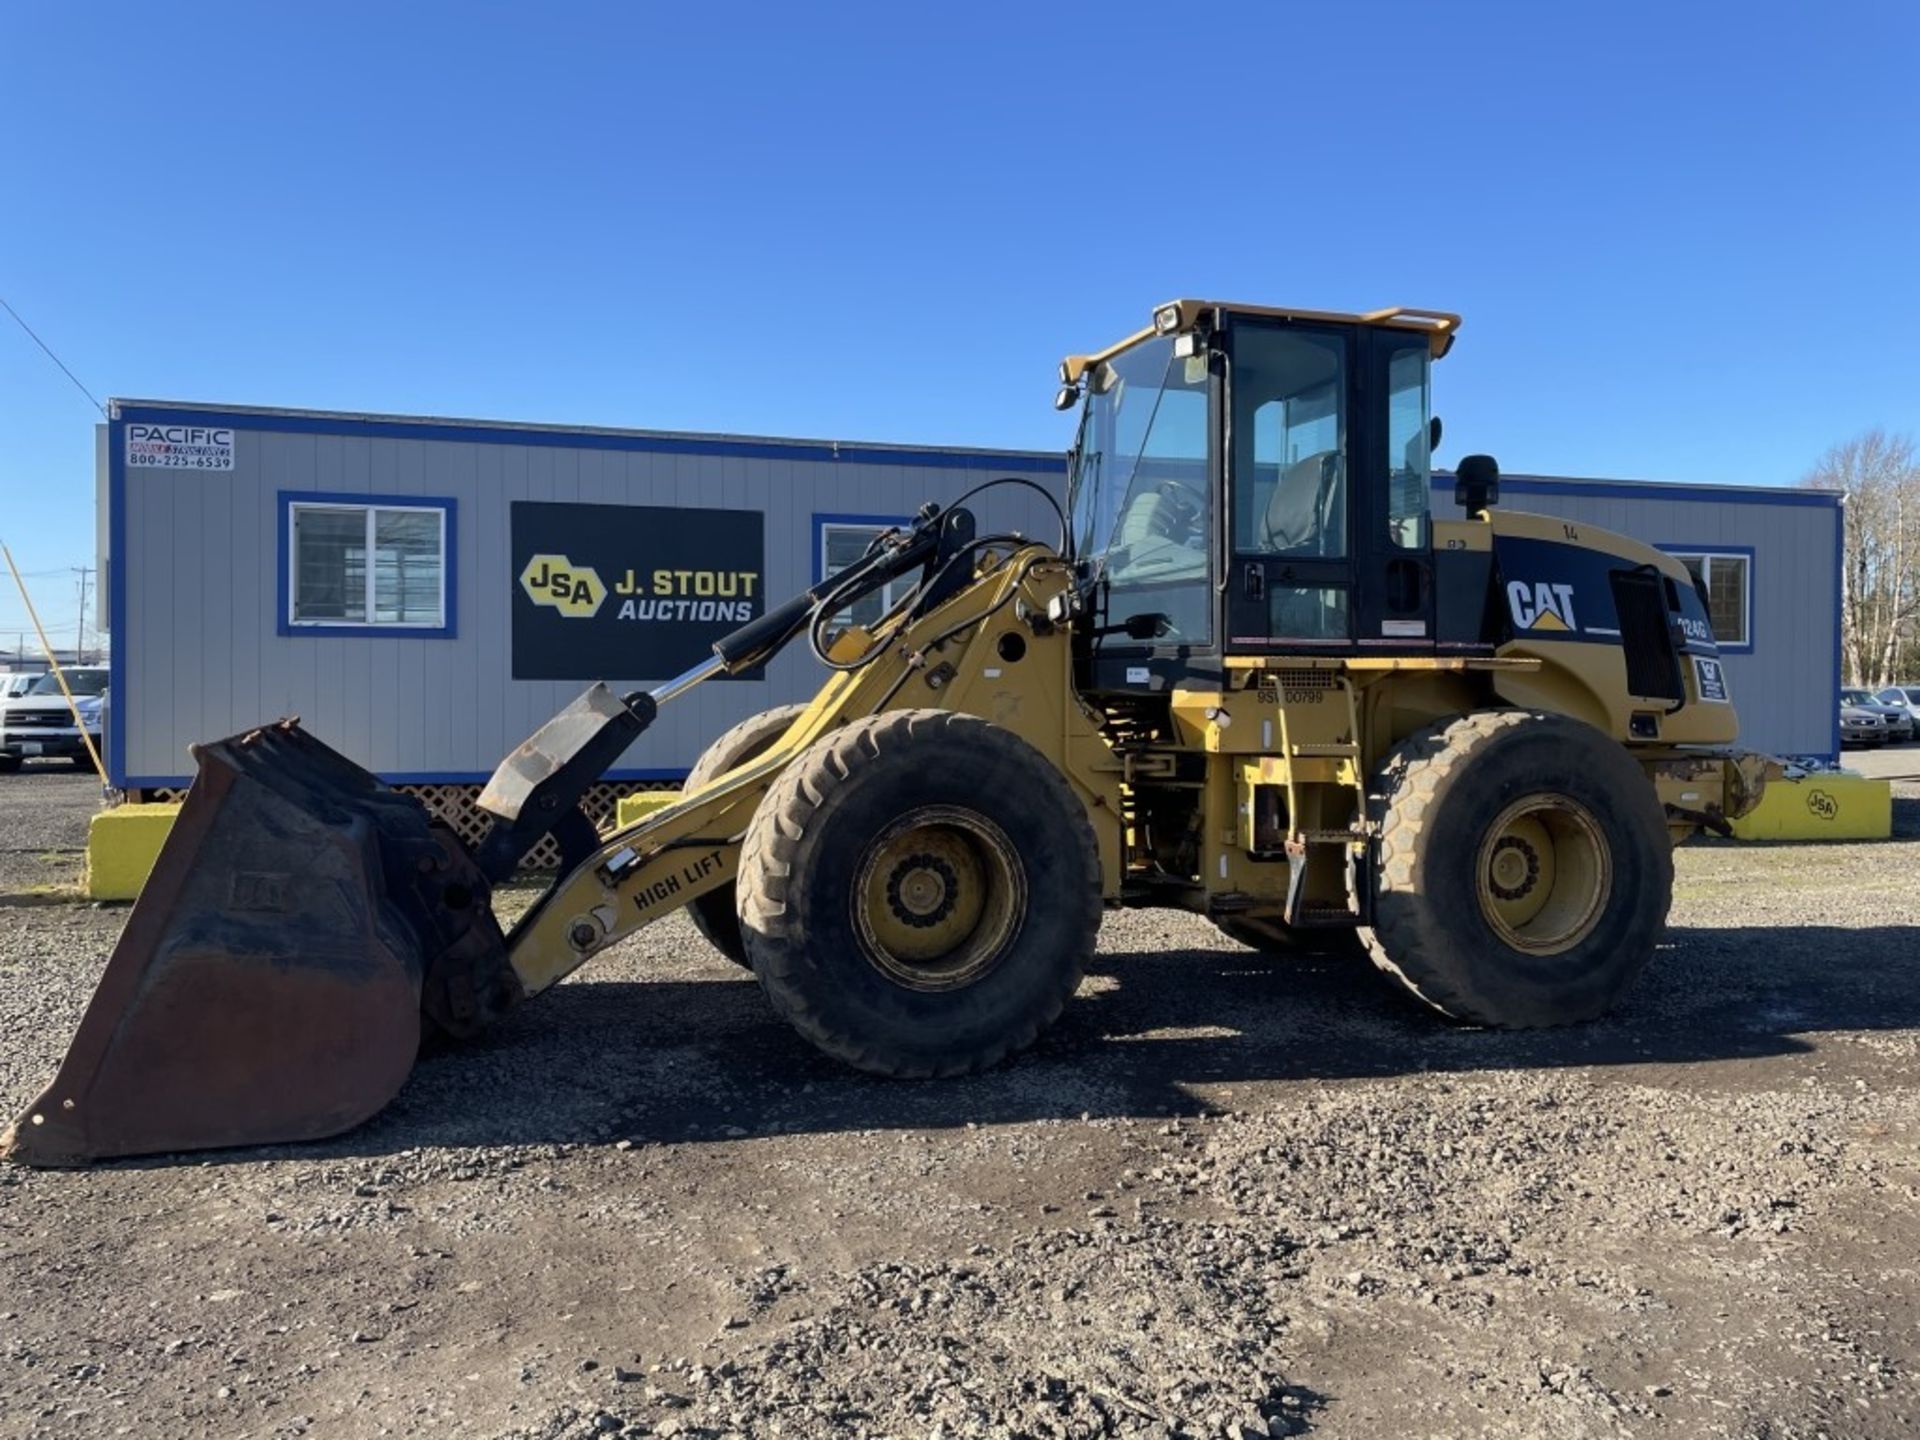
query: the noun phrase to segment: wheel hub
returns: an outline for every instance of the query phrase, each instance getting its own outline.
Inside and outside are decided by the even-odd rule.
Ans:
[[[1496,843],[1489,869],[1489,884],[1495,896],[1502,900],[1515,900],[1527,895],[1537,883],[1540,871],[1539,853],[1527,841],[1512,835],[1503,835]]]
[[[952,866],[936,855],[921,853],[910,857],[893,871],[888,880],[888,902],[894,915],[908,925],[918,928],[934,926],[953,912],[957,902],[958,878]]]
[[[1006,833],[986,817],[963,807],[937,806],[912,811],[889,824],[868,846],[857,869],[852,906],[863,949],[870,962],[899,985],[918,990],[952,990],[974,983],[992,969],[1010,946],[1027,908],[1026,870]]]
[[[1574,948],[1594,930],[1611,895],[1613,880],[1612,853],[1599,823],[1585,805],[1563,794],[1542,793],[1524,797],[1508,806],[1487,829],[1476,860],[1475,883],[1480,910],[1497,938],[1515,949],[1537,954],[1558,954]]]

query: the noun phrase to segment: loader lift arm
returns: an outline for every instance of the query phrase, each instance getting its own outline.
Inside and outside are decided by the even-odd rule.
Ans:
[[[888,709],[935,704],[1006,723],[1072,778],[1085,804],[1105,810],[1101,852],[1118,873],[1117,770],[1093,714],[1073,698],[1068,636],[1045,620],[1048,602],[1069,585],[1068,568],[1053,549],[1015,536],[977,538],[970,511],[927,505],[911,527],[885,533],[861,561],[717,642],[713,657],[653,690],[620,698],[596,684],[502,761],[478,802],[494,824],[472,851],[420,807],[288,721],[194,749],[201,770],[56,1078],[0,1140],[0,1155],[31,1164],[77,1164],[105,1157],[323,1138],[361,1123],[388,1103],[412,1070],[423,1017],[453,1036],[472,1035],[632,931],[733,878],[756,805],[792,757],[835,728]],[[917,569],[922,581],[870,634],[854,626],[823,656],[835,673],[789,733],[765,755],[637,824],[603,838],[579,811],[578,800],[672,699],[711,677],[753,669],[810,629],[817,650],[831,615]],[[561,844],[563,872],[506,936],[489,909],[491,892],[548,833]]]

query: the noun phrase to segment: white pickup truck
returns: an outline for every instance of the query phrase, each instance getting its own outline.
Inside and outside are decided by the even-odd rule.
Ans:
[[[35,676],[22,692],[0,700],[0,773],[17,771],[25,759],[44,756],[67,758],[89,766],[86,748],[67,701],[53,673]],[[97,749],[101,742],[102,715],[109,673],[105,666],[79,666],[67,668],[64,673],[89,736]]]

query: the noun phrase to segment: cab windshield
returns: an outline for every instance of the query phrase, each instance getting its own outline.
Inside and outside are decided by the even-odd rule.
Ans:
[[[1091,370],[1070,481],[1071,520],[1077,556],[1091,565],[1105,597],[1106,624],[1117,625],[1140,613],[1161,615],[1162,644],[1205,644],[1211,634],[1211,491],[1208,481],[1208,369],[1205,357],[1178,358],[1171,338],[1160,337],[1138,345]]]

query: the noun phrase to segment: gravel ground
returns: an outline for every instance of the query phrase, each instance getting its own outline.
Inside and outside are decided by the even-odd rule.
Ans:
[[[0,902],[29,903],[35,900],[56,898],[80,884],[88,819],[100,805],[101,787],[94,777],[76,771],[66,763],[33,760],[12,774],[0,775]]]
[[[1449,1028],[1348,963],[1264,961],[1183,914],[1112,914],[1094,975],[1037,1052],[976,1081],[893,1085],[853,1075],[816,1055],[772,1017],[755,987],[676,918],[621,947],[475,1045],[428,1054],[392,1108],[333,1143],[52,1174],[0,1166],[0,1435],[947,1436],[1895,1436],[1920,1419],[1920,1114],[1913,1069],[1919,1035],[1920,789],[1901,787],[1900,839],[1876,846],[1685,848],[1670,943],[1619,1015],[1573,1031],[1514,1036]],[[15,1112],[51,1071],[126,910],[21,900],[71,874],[96,787],[78,775],[1,781],[0,1108]]]

